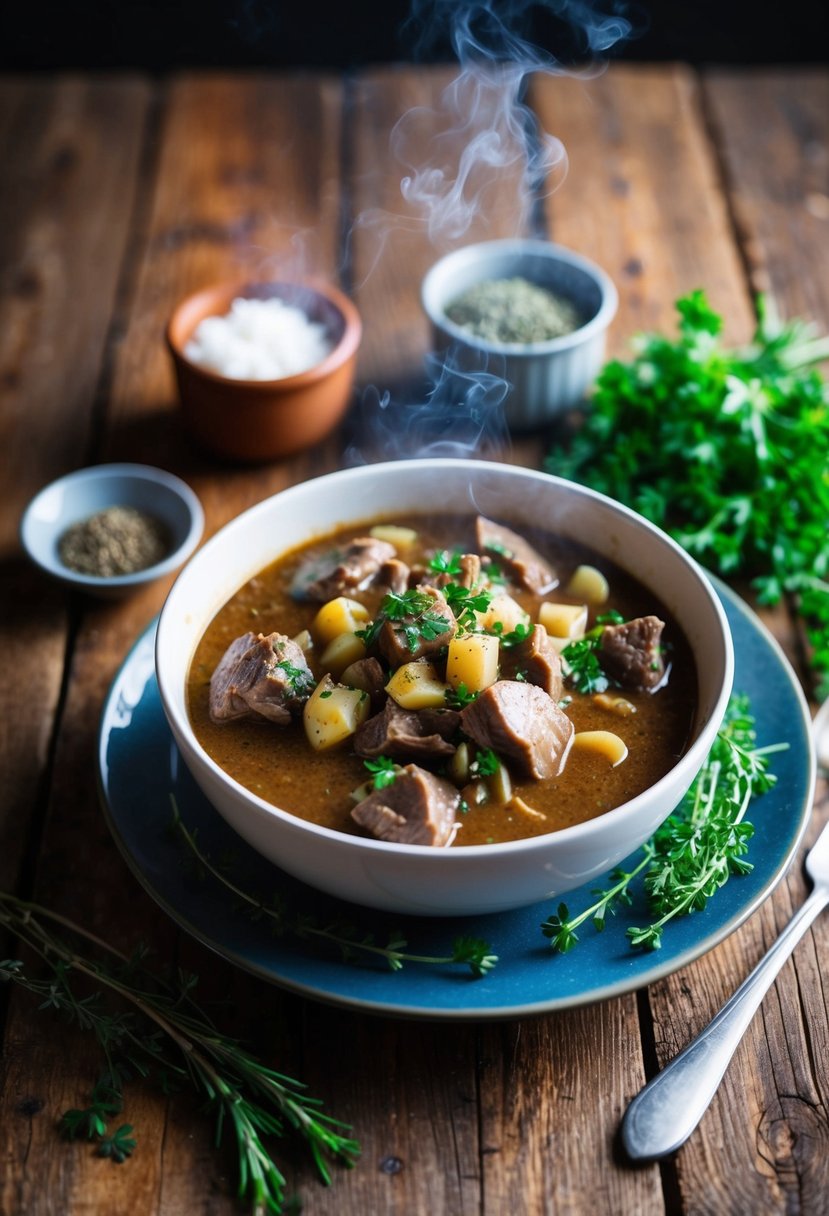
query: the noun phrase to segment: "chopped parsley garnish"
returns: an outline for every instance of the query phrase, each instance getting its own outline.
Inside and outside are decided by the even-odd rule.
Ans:
[[[503,622],[497,621],[490,627],[489,632],[497,636],[501,645],[507,648],[516,646],[528,639],[532,632],[533,626],[522,622],[518,623],[513,630],[505,631]]]
[[[562,652],[562,657],[567,667],[566,679],[579,692],[587,695],[605,691],[612,682],[601,667],[597,654],[605,626],[623,623],[624,618],[617,610],[612,610],[598,616],[596,626],[585,634],[583,638],[571,642]]]
[[[374,789],[379,790],[387,787],[395,781],[399,767],[388,757],[381,755],[374,760],[367,759],[363,761],[365,767],[373,776]]]
[[[462,709],[476,700],[479,695],[479,691],[470,691],[464,682],[460,682],[456,687],[447,689],[445,696],[445,701],[447,706],[454,709]]]
[[[462,573],[461,561],[460,563],[461,552],[456,550],[450,554],[447,550],[436,552],[429,561],[427,567],[431,572],[439,574],[444,573],[453,575]]]
[[[301,695],[312,690],[315,684],[314,678],[310,671],[294,666],[288,659],[276,662],[276,667],[285,672],[291,691],[296,695]]]
[[[500,759],[494,751],[490,748],[478,750],[475,758],[470,765],[470,774],[482,777],[491,776],[497,773],[501,765]]]
[[[414,588],[402,593],[390,592],[382,600],[377,619],[365,630],[355,631],[368,647],[375,641],[385,620],[392,622],[396,633],[402,634],[410,651],[415,652],[423,641],[433,641],[448,632],[452,622],[434,610],[435,599],[427,593]]]
[[[492,597],[489,591],[479,588],[470,588],[454,583],[449,583],[443,589],[443,593],[461,629],[465,632],[480,631],[476,613],[486,611],[490,604]]]

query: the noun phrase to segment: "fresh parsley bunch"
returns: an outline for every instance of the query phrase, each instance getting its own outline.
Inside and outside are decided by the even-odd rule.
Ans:
[[[762,298],[758,302],[758,328],[752,343],[744,349],[727,349],[720,340],[722,322],[700,290],[678,300],[679,333],[676,339],[656,335],[640,338],[632,361],[610,361],[601,372],[585,422],[569,443],[553,448],[544,465],[551,472],[580,481],[623,502],[668,531],[684,548],[719,575],[751,577],[761,603],[774,604],[784,595],[793,595],[807,624],[814,668],[821,680],[820,696],[829,695],[829,387],[812,365],[829,357],[829,340],[817,338],[803,322],[780,325]]]

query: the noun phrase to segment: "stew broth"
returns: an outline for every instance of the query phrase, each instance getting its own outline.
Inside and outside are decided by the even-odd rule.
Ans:
[[[623,690],[621,694],[635,711],[623,717],[600,706],[592,696],[564,690],[572,698],[565,708],[577,731],[613,731],[629,748],[626,759],[613,768],[607,758],[572,747],[561,776],[539,781],[512,776],[514,794],[538,814],[526,814],[494,801],[469,807],[461,813],[453,847],[499,842],[544,834],[597,817],[648,788],[673,767],[686,748],[696,703],[696,675],[688,644],[662,603],[648,590],[617,567],[583,547],[525,526],[521,533],[559,572],[559,587],[542,597],[510,584],[507,590],[536,621],[541,601],[580,602],[565,593],[571,572],[584,563],[599,567],[611,586],[607,603],[590,611],[590,622],[612,607],[627,620],[655,613],[665,622],[663,644],[670,675],[656,691]],[[350,526],[281,557],[242,587],[215,616],[196,649],[188,679],[188,707],[195,734],[207,753],[235,780],[265,800],[308,821],[346,833],[363,834],[351,818],[352,792],[367,780],[366,766],[347,744],[318,753],[309,746],[301,719],[285,726],[252,717],[225,723],[212,722],[209,711],[209,680],[231,642],[248,631],[296,636],[309,627],[320,604],[299,601],[291,593],[291,586],[301,563],[369,531],[373,523]],[[390,521],[417,531],[416,546],[404,555],[407,562],[425,561],[437,551],[475,552],[474,516],[442,517],[423,516]],[[364,603],[374,617],[382,594],[370,589],[346,594]],[[313,650],[307,656],[316,681],[324,676]]]

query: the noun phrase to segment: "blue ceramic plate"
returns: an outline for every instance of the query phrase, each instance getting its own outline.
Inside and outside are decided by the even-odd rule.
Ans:
[[[756,828],[749,855],[755,866],[750,875],[732,878],[703,911],[678,919],[665,931],[662,949],[651,954],[631,951],[624,928],[647,921],[641,887],[635,888],[633,908],[610,921],[601,935],[586,924],[579,945],[568,955],[554,954],[540,932],[540,923],[556,908],[554,900],[512,912],[461,919],[398,918],[331,900],[279,871],[242,841],[205,799],[182,762],[163,713],[154,674],[153,653],[154,625],[140,638],[117,675],[104,708],[99,741],[100,782],[109,826],[131,869],[150,894],[185,929],[227,959],[272,982],[309,997],[370,1012],[435,1019],[516,1018],[597,1001],[642,987],[684,966],[719,943],[753,913],[784,875],[796,852],[809,816],[815,776],[808,709],[797,680],[778,646],[750,610],[727,589],[718,585],[734,636],[736,655],[735,689],[750,695],[759,744],[786,741],[790,747],[773,758],[778,785],[752,805],[749,815]],[[338,915],[382,939],[388,929],[400,929],[412,953],[446,957],[456,936],[468,933],[489,941],[500,962],[486,978],[474,979],[465,967],[409,964],[394,974],[383,961],[357,966],[310,942],[274,935],[267,920],[246,916],[237,897],[210,875],[198,877],[184,844],[170,833],[172,793],[185,823],[197,831],[200,846],[240,888],[269,904],[278,892],[294,912],[311,914],[322,924]],[[572,912],[592,903],[589,887],[565,896]]]

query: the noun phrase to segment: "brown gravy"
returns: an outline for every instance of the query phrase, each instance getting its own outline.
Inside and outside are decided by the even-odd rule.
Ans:
[[[528,817],[495,803],[472,807],[462,815],[453,847],[498,842],[544,834],[597,817],[643,791],[671,769],[686,748],[696,702],[696,675],[688,644],[661,602],[622,570],[580,546],[522,526],[521,531],[560,573],[560,586],[543,598],[509,586],[508,592],[537,620],[537,606],[545,598],[563,602],[570,572],[583,562],[600,567],[610,583],[610,599],[599,611],[615,608],[627,619],[654,613],[667,623],[663,634],[671,678],[655,692],[623,691],[637,712],[624,718],[597,707],[591,696],[574,693],[567,709],[576,731],[609,730],[623,738],[629,749],[627,759],[613,769],[605,758],[573,748],[560,777],[542,782],[513,779],[514,792],[545,818]],[[309,626],[320,605],[294,600],[289,591],[295,571],[306,558],[368,531],[373,523],[353,525],[281,557],[242,587],[215,616],[196,649],[188,680],[188,707],[194,731],[203,748],[232,778],[270,803],[317,824],[347,833],[362,834],[350,818],[351,792],[368,778],[363,762],[347,746],[318,753],[309,748],[301,720],[285,727],[249,718],[216,725],[207,712],[210,677],[229,644],[246,631],[295,635]],[[425,516],[387,521],[417,529],[419,554],[445,550],[474,551],[474,519],[466,516],[438,518]],[[378,598],[370,592],[347,593],[376,611]],[[317,680],[323,676],[310,654],[309,661]]]

